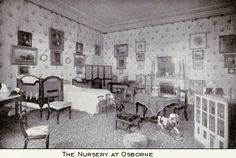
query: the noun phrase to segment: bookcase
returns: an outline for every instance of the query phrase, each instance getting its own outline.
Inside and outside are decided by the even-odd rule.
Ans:
[[[219,97],[209,95],[205,95],[195,94],[194,101],[194,137],[207,148],[236,148],[236,100],[234,99],[226,99]]]

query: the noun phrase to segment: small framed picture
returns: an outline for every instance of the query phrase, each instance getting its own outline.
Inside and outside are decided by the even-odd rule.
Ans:
[[[145,53],[137,53],[136,56],[136,60],[139,61],[144,61],[145,59]]]
[[[220,43],[219,42],[220,49],[220,53],[236,53],[236,35],[222,35],[224,36],[219,36],[219,41]]]
[[[136,46],[135,44],[136,52],[145,52],[146,50],[146,41],[136,41]]]
[[[29,75],[29,67],[27,66],[19,66],[18,69],[18,75]]]
[[[78,66],[77,68],[76,66],[76,74],[83,74],[83,67]]]
[[[85,65],[85,56],[84,55],[74,54],[74,66],[84,67]]]
[[[59,50],[51,50],[51,65],[54,66],[62,66],[62,59],[63,61],[62,56],[62,52]]]
[[[117,69],[126,69],[126,58],[117,58]]]
[[[37,65],[37,61],[38,49],[36,48],[21,46],[12,46],[12,54],[11,58],[13,66],[14,65]]]
[[[81,55],[83,54],[83,44],[78,42],[76,42],[76,53],[77,53]]]
[[[190,34],[190,49],[202,49],[206,48],[207,44],[207,42],[205,41],[207,41],[206,37],[207,39],[207,34],[205,33],[196,33],[194,34]]]
[[[96,56],[100,56],[101,54],[101,46],[99,45],[95,45],[95,54]]]
[[[228,68],[228,74],[235,74],[236,69],[234,68]]]
[[[192,51],[192,58],[195,59],[204,59],[204,50],[196,50]]]
[[[194,59],[193,62],[193,69],[196,70],[203,69],[203,60],[201,59]]]
[[[50,34],[49,39],[50,37],[49,41],[50,49],[64,50],[64,32],[62,31],[57,30],[52,28],[50,28]]]
[[[224,55],[224,67],[227,68],[232,68],[236,67],[236,54],[226,54],[228,55]]]
[[[18,45],[21,46],[25,46],[32,47],[32,33],[19,30],[18,31]]]
[[[117,57],[128,57],[128,44],[118,44],[120,45],[115,45],[114,48],[114,56]]]

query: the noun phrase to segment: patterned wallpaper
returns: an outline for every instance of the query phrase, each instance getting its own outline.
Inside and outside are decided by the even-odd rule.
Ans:
[[[94,56],[95,48],[95,44],[103,45],[102,44],[103,37],[101,33],[82,25],[68,19],[52,12],[39,7],[33,4],[29,3],[23,3],[23,0],[1,0],[0,25],[0,64],[1,65],[0,81],[5,82],[9,85],[15,86],[15,81],[18,76],[18,65],[11,65],[11,45],[17,45],[17,31],[21,30],[33,33],[32,34],[32,47],[38,48],[38,60],[36,66],[30,66],[30,74],[35,75],[40,77],[44,77],[50,75],[56,75],[64,78],[71,81],[71,79],[76,77],[76,69],[74,66],[74,55],[76,48],[76,42],[83,43],[84,53],[86,56],[86,64],[103,64],[103,56]],[[49,34],[49,27],[60,30],[64,31],[65,36],[63,56],[63,66],[51,66],[50,63]],[[47,54],[48,60],[44,62],[39,59],[42,54]],[[71,63],[67,64],[64,60],[69,57],[71,59]]]
[[[198,80],[205,80],[207,86],[224,88],[226,95],[229,91],[229,87],[233,87],[234,93],[236,98],[236,74],[228,74],[228,69],[224,67],[224,59],[222,54],[219,54],[219,36],[221,35],[236,34],[236,14],[200,19],[192,21],[187,21],[142,28],[109,33],[103,36],[104,59],[104,63],[110,65],[108,64],[116,65],[116,60],[114,57],[114,45],[128,43],[129,46],[127,62],[127,69],[123,70],[123,74],[119,76],[121,81],[124,75],[129,75],[129,79],[135,79],[136,75],[141,73],[146,74],[150,74],[153,68],[153,62],[155,62],[157,56],[185,56],[185,71],[186,69],[185,75],[187,79],[186,86],[188,87],[193,84],[194,80],[196,80],[196,85],[198,84]],[[190,34],[199,33],[204,32],[207,34],[207,45],[206,49],[199,49],[204,50],[203,69],[197,70],[193,69],[192,51],[190,48]],[[144,66],[143,71],[138,68],[140,63],[137,63],[136,58],[135,45],[135,41],[146,41],[146,48]],[[113,73],[119,75],[120,71],[113,67]],[[155,80],[156,85],[160,78]],[[175,83],[175,80],[171,81]],[[189,84],[190,79],[191,83]]]

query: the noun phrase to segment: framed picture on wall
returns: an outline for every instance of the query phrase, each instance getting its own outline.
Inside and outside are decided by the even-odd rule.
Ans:
[[[206,48],[207,44],[207,34],[205,33],[197,33],[193,34],[190,34],[190,49],[202,49]]]
[[[76,74],[83,74],[83,67],[79,66],[77,67],[76,68]]]
[[[19,66],[18,69],[18,75],[29,75],[30,74],[29,71],[29,66]]]
[[[145,59],[145,53],[137,53],[136,56],[136,60],[139,61],[144,61]]]
[[[101,54],[101,46],[96,44],[95,47],[95,54],[96,56],[100,56]]]
[[[126,58],[117,58],[117,69],[126,69]]]
[[[135,46],[136,53],[137,52],[145,52],[146,48],[146,41],[136,41]]]
[[[114,56],[117,57],[128,57],[128,44],[120,44],[118,45],[114,45]]]
[[[192,51],[192,58],[195,59],[204,59],[204,50],[196,50]]]
[[[21,46],[25,46],[32,47],[32,33],[19,30],[18,31],[18,45]]]
[[[52,28],[51,27],[49,33],[50,31],[49,42],[50,49],[64,50],[64,32],[62,31],[57,30]]]
[[[227,68],[232,68],[236,67],[236,54],[226,54],[228,55],[224,55],[224,67]]]
[[[84,67],[85,65],[85,56],[83,55],[74,54],[74,66]]]
[[[36,48],[21,46],[12,46],[12,54],[11,58],[13,66],[14,65],[37,65],[37,61],[38,49]]]
[[[203,60],[201,59],[194,59],[193,62],[193,69],[196,70],[203,69]]]
[[[219,43],[220,49],[220,53],[236,53],[236,35],[225,35],[223,36],[219,36]]]
[[[51,65],[54,66],[62,66],[62,60],[63,62],[62,56],[62,52],[59,50],[51,50]]]
[[[76,53],[77,53],[81,55],[83,54],[83,44],[78,42],[76,42]]]

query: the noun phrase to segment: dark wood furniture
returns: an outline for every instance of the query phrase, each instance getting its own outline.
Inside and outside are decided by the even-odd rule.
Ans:
[[[24,148],[27,148],[28,142],[32,140],[45,139],[46,141],[46,148],[49,148],[49,129],[48,125],[34,126],[36,127],[27,128],[27,115],[26,110],[23,110],[20,114],[20,128],[22,133],[24,137]]]
[[[80,78],[75,78],[73,79],[72,80],[72,85],[74,85],[78,87],[85,88],[92,88],[92,81],[87,81],[86,79]]]
[[[102,80],[103,79],[101,79],[99,77],[95,78],[92,82],[92,88],[101,89],[103,87]]]
[[[59,117],[61,112],[67,109],[69,110],[69,117],[71,120],[71,109],[72,103],[63,101],[64,97],[63,96],[63,79],[60,78],[55,76],[49,76],[42,80],[43,89],[44,103],[47,103],[48,105],[48,115],[47,120],[49,119],[51,111],[52,110],[57,112],[57,124],[59,124]]]
[[[42,89],[42,79],[39,78],[35,76],[31,75],[27,75],[22,77],[18,79],[17,80],[17,87],[22,89],[23,90],[22,97],[22,106],[28,106],[28,103],[32,103],[30,104],[30,108],[37,109],[41,110],[40,111],[40,118],[42,118],[43,106],[44,105],[42,101],[43,100]]]

